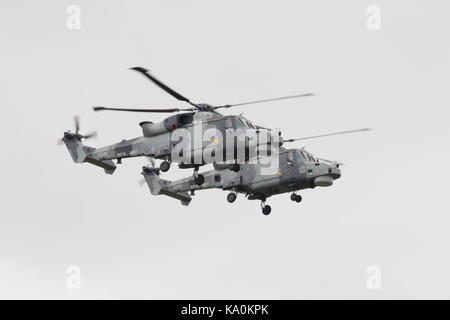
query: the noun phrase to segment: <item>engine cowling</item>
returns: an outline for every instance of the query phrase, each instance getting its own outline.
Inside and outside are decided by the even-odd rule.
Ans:
[[[154,123],[153,123],[149,121],[139,123],[140,127],[141,126],[143,132],[143,136],[148,137],[152,137],[163,133],[168,132],[167,128],[165,127],[164,122]]]
[[[183,113],[181,114],[174,115],[167,118],[163,122],[154,123],[150,121],[146,121],[139,123],[143,131],[143,135],[146,137],[152,137],[158,135],[175,130],[179,128],[187,125],[191,123],[193,118],[193,113]]]

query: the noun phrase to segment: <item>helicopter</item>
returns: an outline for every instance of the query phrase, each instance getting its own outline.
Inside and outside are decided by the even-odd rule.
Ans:
[[[61,140],[65,143],[74,162],[79,163],[86,162],[103,168],[106,174],[113,174],[116,169],[116,165],[113,160],[120,164],[124,158],[145,156],[163,160],[159,167],[161,172],[167,172],[170,168],[172,162],[178,162],[178,167],[182,169],[194,169],[193,177],[197,185],[201,185],[204,181],[204,176],[198,173],[199,167],[209,163],[220,162],[224,164],[226,168],[234,172],[239,172],[241,164],[237,162],[238,144],[239,137],[228,134],[230,132],[240,131],[246,155],[244,160],[248,161],[252,154],[258,154],[258,147],[272,143],[274,138],[281,139],[281,133],[268,128],[256,125],[241,115],[223,115],[218,110],[232,107],[312,96],[313,94],[309,93],[231,104],[215,106],[203,103],[194,103],[189,99],[172,89],[152,75],[147,69],[140,67],[130,68],[141,74],[163,90],[179,101],[189,104],[190,108],[177,108],[159,109],[151,108],[143,109],[123,108],[99,106],[93,107],[93,111],[110,111],[156,113],[176,113],[157,123],[146,121],[138,123],[142,129],[142,136],[102,147],[96,148],[83,145],[82,140],[94,137],[96,133],[84,135],[79,133],[80,126],[78,117],[75,118],[75,132],[66,131]],[[217,157],[206,157],[205,153],[213,153],[220,148],[224,150],[225,155],[217,162]],[[216,135],[204,140],[202,134],[213,128]],[[182,132],[193,138],[188,143],[180,133]],[[183,146],[182,150],[178,153],[181,145]],[[279,137],[275,137],[277,132]]]
[[[299,149],[288,149],[281,147],[278,152],[266,157],[271,161],[275,159],[279,160],[277,168],[269,174],[262,172],[262,164],[257,159],[241,165],[241,170],[237,172],[227,170],[218,165],[214,165],[214,169],[202,173],[206,181],[201,185],[196,184],[194,179],[190,177],[174,181],[165,180],[160,178],[160,170],[154,166],[154,161],[149,165],[142,167],[142,173],[152,195],[164,195],[179,200],[181,204],[187,206],[191,201],[195,191],[215,188],[229,191],[227,201],[232,204],[237,198],[237,194],[244,194],[248,200],[260,200],[262,213],[268,216],[271,212],[271,206],[265,203],[270,196],[291,192],[290,199],[298,203],[302,201],[302,196],[295,191],[310,188],[331,186],[333,182],[341,177],[340,162],[317,158],[303,148]]]

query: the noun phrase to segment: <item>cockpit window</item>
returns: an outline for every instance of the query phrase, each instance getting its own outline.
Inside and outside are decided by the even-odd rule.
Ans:
[[[225,125],[226,129],[233,129],[233,123],[232,118],[226,118]]]
[[[287,154],[287,161],[290,163],[294,163],[294,155],[292,151],[289,151]]]
[[[308,153],[308,157],[310,161],[315,162],[316,162],[316,160],[313,155],[312,155]]]
[[[235,122],[236,129],[245,129],[245,125],[240,121],[242,120],[238,118],[234,118],[234,122]]]
[[[298,152],[298,153],[300,157],[300,154],[302,159],[314,162],[318,162],[318,160],[311,154],[305,150],[302,150]]]
[[[306,158],[303,153],[302,151],[298,150],[297,149],[297,153],[296,151],[298,158],[298,159],[303,161],[307,159]]]
[[[246,122],[249,128],[255,129],[254,125],[249,121],[247,119]]]
[[[240,119],[246,128],[250,128],[254,129],[256,128],[252,123],[252,122],[248,120],[243,117],[238,118]]]

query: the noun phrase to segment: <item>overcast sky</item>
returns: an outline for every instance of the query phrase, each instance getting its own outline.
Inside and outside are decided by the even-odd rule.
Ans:
[[[450,248],[448,186],[450,167],[448,142],[450,51],[449,1],[205,1],[1,1],[0,5],[0,88],[2,155],[0,174],[2,205],[0,216],[0,298],[233,298],[238,299],[361,298],[450,298]],[[138,185],[143,159],[124,160],[112,177],[90,164],[74,164],[64,146],[55,146],[65,130],[73,129],[73,115],[81,115],[82,132],[98,129],[99,137],[86,143],[96,147],[141,135],[140,120],[161,121],[164,114],[93,113],[92,105],[143,107],[186,107],[128,68],[141,65],[193,101],[222,104],[309,92],[317,93],[314,97],[227,109],[224,114],[243,114],[260,126],[280,128],[285,139],[370,126],[374,131],[306,141],[292,146],[305,147],[315,155],[344,162],[343,175],[332,187],[301,191],[303,202],[294,204],[286,193],[269,199],[272,215],[262,216],[259,201],[247,201],[241,194],[233,205],[226,202],[226,192],[215,190],[198,192],[187,208],[172,198],[152,196],[147,188]],[[367,267],[375,265],[381,273],[381,289],[371,291],[367,286]],[[66,286],[70,264],[81,269],[81,289],[69,290]],[[70,30],[67,26],[69,4],[81,8],[81,28]],[[375,4],[380,10],[380,29],[369,29],[367,8]],[[164,175],[169,179],[191,175],[191,171],[175,169]]]

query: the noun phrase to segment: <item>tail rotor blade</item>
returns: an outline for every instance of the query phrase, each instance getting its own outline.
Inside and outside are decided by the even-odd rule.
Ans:
[[[155,166],[156,168],[155,161],[152,157],[148,156],[147,157],[149,163],[148,164],[153,168],[155,168]]]
[[[78,133],[80,129],[80,125],[79,116],[74,116],[75,131],[78,135]]]
[[[76,138],[80,140],[84,138],[85,139],[93,138],[97,136],[97,132],[95,131],[85,135],[79,133],[80,129],[80,118],[77,114],[77,116],[74,116],[75,132]]]
[[[155,161],[152,157],[148,156],[147,156],[149,163],[148,163],[147,167],[148,169],[148,165],[156,172],[159,172],[159,169],[156,169]],[[146,180],[144,179],[140,179],[139,182],[138,182],[141,187],[146,184]],[[144,165],[143,170],[145,167]]]
[[[82,135],[84,136],[82,137],[86,139],[93,138],[97,137],[97,131],[94,131],[86,135]]]

